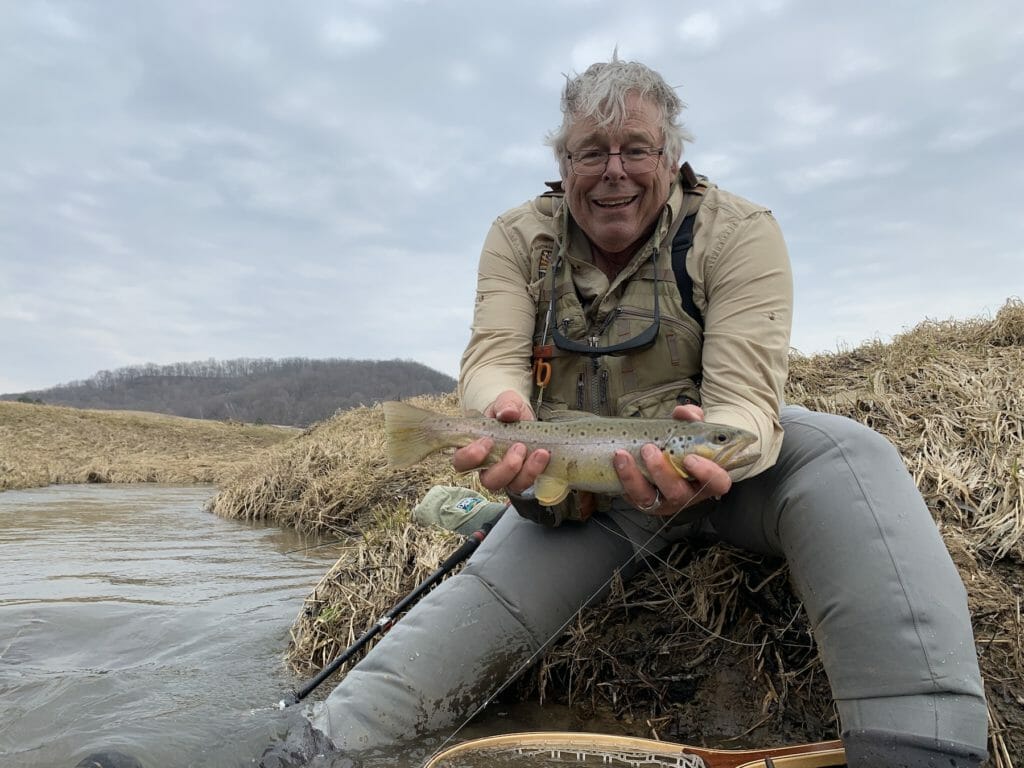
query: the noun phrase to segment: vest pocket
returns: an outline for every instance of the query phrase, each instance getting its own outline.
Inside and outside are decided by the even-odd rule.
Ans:
[[[683,397],[695,402],[700,403],[700,391],[691,379],[683,379],[640,392],[627,393],[618,399],[616,405],[616,412],[620,417],[641,418],[670,418],[673,408],[679,403],[678,398]]]

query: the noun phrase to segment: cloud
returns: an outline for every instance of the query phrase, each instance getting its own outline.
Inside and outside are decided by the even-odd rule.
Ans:
[[[857,177],[860,172],[856,163],[851,158],[832,158],[817,164],[797,169],[784,177],[785,184],[792,190],[809,191]]]
[[[367,21],[359,19],[342,19],[334,17],[324,21],[321,31],[321,37],[329,50],[341,54],[348,54],[376,46],[381,42],[383,36],[379,29]]]
[[[1024,228],[1015,206],[1024,193],[1022,162],[1024,39],[1017,0],[944,7],[923,0],[873,6],[739,0],[685,6],[665,0],[627,9],[585,0],[531,6],[354,0],[343,7],[320,0],[285,6],[273,2],[136,4],[115,0],[115,11],[67,0],[9,4],[0,31],[5,119],[0,122],[0,354],[6,391],[45,386],[136,361],[279,356],[408,357],[455,374],[471,320],[476,263],[487,228],[499,213],[537,194],[558,169],[542,137],[559,122],[558,95],[566,74],[618,54],[658,68],[693,108],[685,120],[700,140],[686,151],[696,168],[730,191],[772,207],[781,222],[797,275],[797,337],[804,346],[844,336],[855,342],[937,308],[996,304],[1019,260]],[[965,178],[986,194],[964,195]]]
[[[941,153],[960,153],[978,148],[1001,137],[1009,138],[1019,136],[1024,125],[1024,110],[1016,114],[1003,114],[999,106],[978,103],[961,110],[952,120],[952,124],[943,126],[938,134],[928,145],[930,150]]]
[[[481,78],[479,69],[470,62],[466,61],[454,61],[449,66],[448,70],[450,79],[453,83],[463,86],[472,85],[480,82]]]
[[[634,8],[627,13],[620,14],[609,21],[603,19],[596,29],[583,35],[571,48],[570,59],[573,71],[582,72],[594,62],[605,62],[611,59],[613,51],[617,50],[619,59],[649,61],[664,50],[667,40],[659,20],[652,14],[646,14]]]
[[[28,20],[35,23],[38,29],[45,34],[66,40],[79,40],[86,37],[85,30],[81,24],[67,11],[52,3],[38,3],[32,5],[28,12]]]
[[[554,162],[552,152],[549,147],[537,143],[528,145],[517,144],[503,148],[498,155],[498,160],[501,164],[518,167],[529,166],[546,169],[550,168]]]
[[[712,13],[706,11],[693,14],[684,19],[676,28],[677,35],[690,53],[702,53],[710,51],[717,47],[721,38],[721,27],[718,17]]]
[[[846,47],[835,53],[827,65],[827,79],[835,83],[844,83],[883,73],[889,68],[889,64],[876,53],[857,47]]]
[[[742,168],[744,164],[738,154],[726,152],[706,151],[695,151],[693,160],[699,164],[699,172],[715,179],[719,179],[736,174]]]
[[[36,297],[30,294],[5,294],[4,301],[0,308],[0,319],[14,322],[33,323],[42,319],[38,311],[30,306],[37,303]]]
[[[837,114],[837,108],[833,105],[819,100],[807,92],[795,92],[776,100],[773,110],[778,122],[774,130],[774,139],[782,144],[791,145],[809,144],[819,141],[824,133],[833,127],[833,122]]]
[[[905,122],[882,113],[871,113],[847,119],[847,132],[854,137],[864,139],[875,139],[892,136],[906,130]]]

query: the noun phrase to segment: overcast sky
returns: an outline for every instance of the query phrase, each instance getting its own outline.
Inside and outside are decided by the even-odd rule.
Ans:
[[[241,357],[410,358],[455,376],[468,335],[479,247],[494,217],[538,193],[558,172],[543,137],[560,122],[558,102],[565,75],[618,52],[658,68],[689,106],[683,120],[696,139],[684,158],[719,185],[773,209],[787,238],[796,277],[794,347],[807,354],[887,338],[924,320],[994,314],[1008,297],[1024,295],[1024,17],[1020,0],[858,2],[822,0],[742,0],[638,2],[270,1],[0,0],[0,393],[43,388],[127,365]]]

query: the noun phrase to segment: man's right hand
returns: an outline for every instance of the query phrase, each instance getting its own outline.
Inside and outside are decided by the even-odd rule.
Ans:
[[[523,443],[514,443],[498,463],[480,471],[480,483],[489,490],[496,492],[505,490],[518,495],[533,485],[537,477],[546,468],[550,455],[546,449],[537,449],[529,453]],[[535,416],[529,404],[517,392],[509,390],[502,393],[485,409],[484,415],[506,423],[535,420]],[[493,439],[481,438],[455,452],[452,459],[453,467],[461,473],[482,467],[493,447]]]

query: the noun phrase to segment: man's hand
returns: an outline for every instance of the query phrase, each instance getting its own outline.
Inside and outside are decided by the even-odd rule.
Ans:
[[[496,492],[504,489],[518,496],[530,487],[547,466],[550,456],[548,450],[538,449],[528,454],[526,446],[521,443],[514,443],[498,463],[480,471],[480,483],[489,490]],[[484,415],[508,423],[535,420],[535,416],[529,404],[515,391],[504,391],[484,410]],[[481,467],[494,446],[491,438],[481,438],[455,452],[451,461],[456,471],[463,472]]]
[[[718,498],[730,490],[732,481],[727,472],[714,462],[695,455],[688,456],[684,461],[684,467],[693,479],[686,480],[679,476],[658,448],[650,442],[641,449],[641,454],[654,485],[646,480],[630,453],[624,450],[615,451],[614,466],[624,489],[624,496],[632,505],[650,514],[660,516],[671,516],[685,508],[693,506],[709,498]],[[672,414],[673,418],[684,421],[704,421],[703,409],[695,405],[676,406]]]

